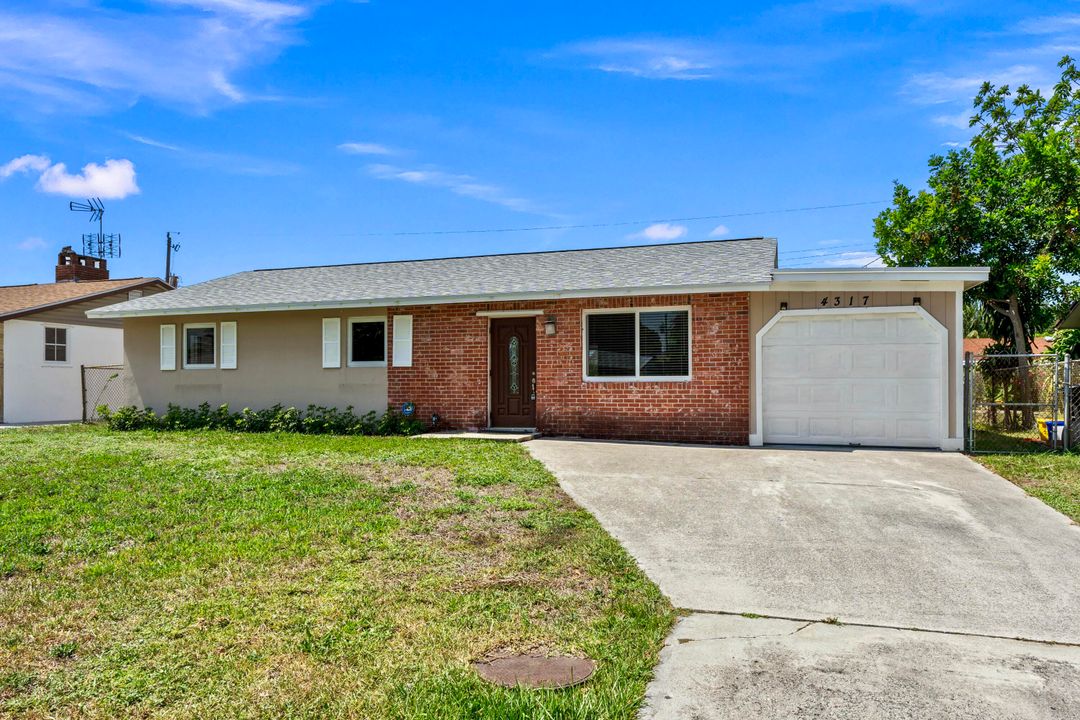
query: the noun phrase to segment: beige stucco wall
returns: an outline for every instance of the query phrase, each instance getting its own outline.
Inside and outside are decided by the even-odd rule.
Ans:
[[[258,409],[278,404],[303,408],[310,404],[344,409],[351,404],[358,414],[369,411],[384,412],[387,407],[387,372],[385,367],[347,368],[347,326],[342,322],[340,368],[322,369],[322,319],[326,317],[385,316],[385,309],[372,308],[361,311],[309,311],[203,315],[168,318],[128,318],[124,320],[125,381],[129,404],[163,411],[170,402],[192,408],[204,401],[216,406],[227,402],[235,411],[247,407]],[[234,321],[237,325],[237,369],[182,369],[182,328],[185,323],[200,323]],[[160,328],[161,324],[176,324],[177,370],[160,371]]]
[[[962,328],[957,332],[956,309],[957,293],[953,291],[931,291],[923,290],[901,291],[878,291],[845,289],[832,291],[820,290],[801,292],[750,292],[751,369],[756,367],[756,337],[761,328],[779,311],[781,302],[787,302],[790,310],[821,308],[822,298],[830,298],[829,308],[841,311],[851,302],[851,306],[862,307],[863,296],[869,296],[866,307],[903,307],[912,306],[914,296],[920,297],[922,307],[949,331],[949,437],[958,437],[956,417],[957,405],[957,386],[959,369],[954,359],[963,338]],[[756,428],[756,375],[751,371],[751,428]],[[841,299],[839,308],[834,306],[835,299],[838,295]]]

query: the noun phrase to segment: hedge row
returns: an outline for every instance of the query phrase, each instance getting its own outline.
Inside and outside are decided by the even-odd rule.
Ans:
[[[98,407],[98,414],[112,430],[124,431],[149,429],[162,430],[219,429],[241,432],[287,432],[309,434],[369,435],[414,435],[426,430],[424,423],[391,410],[380,416],[373,411],[357,417],[351,406],[344,410],[309,405],[305,411],[279,405],[263,410],[244,409],[238,412],[231,412],[227,403],[215,409],[203,402],[197,409],[184,408],[171,404],[163,415],[158,415],[150,408],[142,409],[132,406],[111,410],[106,406]]]

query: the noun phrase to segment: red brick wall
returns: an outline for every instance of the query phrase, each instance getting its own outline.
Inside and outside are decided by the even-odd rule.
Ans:
[[[537,428],[548,434],[592,437],[747,444],[749,429],[749,309],[747,293],[581,299],[534,302],[405,307],[392,309],[389,314],[413,314],[413,368],[388,367],[389,403],[415,402],[419,416],[426,419],[432,411],[438,412],[448,427],[473,429],[487,426],[488,318],[475,316],[478,310],[543,309],[544,316],[537,318]],[[582,378],[582,310],[594,308],[669,306],[692,305],[692,380],[685,382],[585,382]],[[543,320],[554,315],[558,331],[552,337],[544,333]]]

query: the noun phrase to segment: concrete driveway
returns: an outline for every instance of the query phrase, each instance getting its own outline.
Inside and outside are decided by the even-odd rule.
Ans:
[[[663,654],[644,717],[757,718],[796,717],[1053,718],[1080,712],[1080,527],[961,455],[910,451],[724,448],[540,439],[526,446],[556,474],[564,488],[618,539],[677,606],[692,612],[674,631]]]

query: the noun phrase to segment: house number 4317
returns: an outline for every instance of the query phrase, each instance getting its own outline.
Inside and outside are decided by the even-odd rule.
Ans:
[[[859,296],[855,295],[848,296],[825,296],[821,298],[820,306],[825,307],[858,306],[857,305],[867,306],[870,296],[866,295]]]

